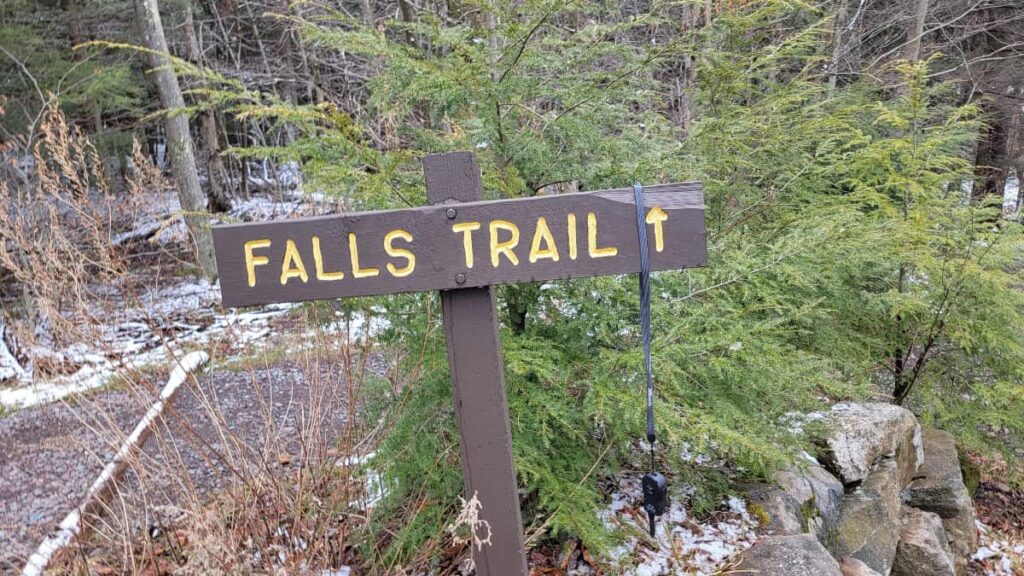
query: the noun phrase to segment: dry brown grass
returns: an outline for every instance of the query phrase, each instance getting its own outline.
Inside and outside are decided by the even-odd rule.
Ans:
[[[4,241],[0,248],[0,265],[22,289],[22,305],[16,318],[7,310],[9,324],[24,347],[31,348],[38,344],[55,347],[95,337],[91,329],[105,313],[103,305],[110,295],[102,289],[124,277],[127,271],[122,251],[112,240],[118,231],[131,225],[138,209],[139,190],[152,185],[154,175],[140,155],[142,169],[126,193],[114,195],[103,172],[103,164],[90,140],[75,127],[69,125],[58,107],[54,105],[45,111],[33,153],[36,168],[31,183],[0,180],[0,236]],[[45,358],[40,358],[38,368],[44,375],[50,371]]]
[[[367,498],[365,472],[360,465],[345,464],[345,457],[367,453],[375,443],[376,422],[365,422],[360,410],[370,381],[381,376],[369,368],[376,352],[371,338],[342,331],[324,331],[318,322],[303,315],[286,328],[295,335],[268,349],[252,348],[230,358],[217,358],[234,335],[204,345],[216,362],[230,363],[234,374],[243,376],[247,387],[242,394],[261,434],[239,429],[217,380],[192,380],[160,418],[146,447],[131,457],[122,480],[85,521],[86,533],[56,557],[50,568],[55,574],[316,574],[345,565],[355,566],[354,574],[405,574],[401,566],[380,565],[380,558],[360,558],[359,540],[368,537],[373,509],[357,504]],[[107,185],[95,149],[55,108],[48,112],[34,153],[38,171],[31,187],[0,183],[0,235],[7,240],[0,261],[24,291],[25,308],[14,325],[27,349],[57,348],[85,341],[105,352],[97,340],[112,311],[156,284],[169,273],[161,263],[149,270],[113,241],[117,233],[133,227],[143,191],[167,184],[135,146],[135,171],[125,196],[114,195]],[[115,414],[105,413],[98,394],[76,398],[71,402],[113,453],[127,436]],[[144,411],[159,392],[160,376],[147,369],[119,373],[117,391],[132,394]],[[280,398],[270,393],[283,365],[297,366],[301,373],[301,398],[286,399],[288,418],[281,418]],[[144,321],[164,344],[174,336],[161,330],[174,322],[154,312]],[[70,368],[36,362],[37,375],[65,372]],[[193,394],[191,403],[180,402],[182,394]],[[212,475],[216,481],[201,480],[196,473]]]
[[[348,455],[365,453],[374,440],[370,425],[359,417],[359,408],[370,372],[371,345],[366,338],[356,339],[348,333],[327,334],[317,330],[314,344],[293,352],[285,362],[299,366],[302,380],[301,396],[288,399],[290,417],[281,418],[280,402],[264,383],[279,376],[280,361],[263,362],[275,354],[252,351],[244,357],[242,372],[229,373],[245,379],[250,412],[257,415],[261,438],[239,429],[225,405],[230,401],[214,381],[202,386],[196,380],[188,384],[194,399],[186,406],[182,398],[160,419],[149,445],[130,462],[126,475],[98,513],[86,519],[87,535],[60,555],[52,566],[57,574],[316,574],[345,565],[361,564],[355,544],[370,518],[365,510],[351,504],[366,499],[364,474],[360,466],[344,461]],[[200,472],[217,470],[217,489],[196,479],[196,457],[202,460]],[[110,416],[110,426],[101,431],[113,447],[125,437]],[[142,399],[153,396],[146,381],[129,386]],[[286,344],[297,348],[300,342],[293,338]]]

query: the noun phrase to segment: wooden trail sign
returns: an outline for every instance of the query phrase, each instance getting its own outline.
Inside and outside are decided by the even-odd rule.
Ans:
[[[227,307],[440,289],[467,500],[475,495],[481,504],[480,518],[491,527],[491,544],[474,553],[479,576],[526,576],[527,571],[498,328],[492,285],[638,272],[640,268],[634,192],[629,188],[499,201],[483,201],[480,173],[472,153],[460,152],[425,157],[424,169],[429,207],[359,213],[215,227],[213,233],[223,301]],[[678,269],[705,265],[706,253],[703,195],[700,183],[647,186],[644,197],[651,270]]]
[[[233,306],[459,288],[638,272],[639,262],[632,188],[498,201],[473,201],[456,206],[447,203],[421,208],[336,215],[269,222],[219,226],[213,229],[217,260],[225,306]],[[645,189],[647,216],[653,242],[650,250],[652,270],[677,269],[705,263],[703,200],[699,183],[650,186]],[[450,177],[434,191],[443,195],[453,184]]]

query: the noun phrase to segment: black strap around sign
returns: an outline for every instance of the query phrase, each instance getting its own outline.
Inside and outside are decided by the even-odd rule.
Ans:
[[[647,439],[651,446],[652,470],[656,437],[653,402],[654,398],[654,384],[651,351],[650,292],[650,268],[647,235],[647,229],[644,210],[644,190],[641,184],[637,183],[633,185],[634,190],[641,270],[639,276],[640,302],[640,314],[641,334],[645,359],[646,381],[646,413]]]
[[[643,188],[638,182],[634,187],[640,261],[640,321],[645,361],[646,383],[646,409],[647,439],[649,443],[651,464],[650,472],[644,475],[641,482],[644,501],[643,506],[648,516],[650,537],[656,537],[656,517],[666,513],[669,503],[668,487],[666,478],[656,471],[655,448],[656,436],[654,414],[654,384],[651,351],[650,284],[650,268]]]

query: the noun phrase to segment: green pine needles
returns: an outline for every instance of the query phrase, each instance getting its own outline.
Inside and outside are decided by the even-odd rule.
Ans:
[[[465,4],[466,13],[372,29],[346,18],[303,22],[304,40],[363,58],[375,68],[363,116],[350,117],[325,105],[305,107],[249,99],[242,113],[275,116],[300,128],[298,140],[274,154],[303,162],[309,185],[343,197],[359,208],[424,203],[420,158],[424,153],[473,148],[481,161],[488,196],[528,196],[560,186],[583,189],[701,179],[707,194],[710,261],[706,269],[659,273],[653,279],[654,368],[657,380],[660,456],[680,484],[697,487],[689,505],[698,512],[718,505],[731,477],[760,476],[791,461],[805,445],[786,425],[790,414],[821,409],[842,398],[903,402],[929,423],[955,431],[969,448],[1006,452],[1018,470],[1024,444],[1024,298],[1021,291],[1021,225],[1001,218],[996,205],[973,200],[961,190],[972,177],[968,154],[982,119],[972,106],[957,107],[949,86],[928,79],[928,62],[901,65],[889,77],[902,79],[894,89],[865,79],[830,94],[821,68],[828,55],[829,15],[804,4],[774,0],[725,10],[699,31],[673,33],[663,42],[637,42],[637,30],[670,25],[675,3],[659,3],[628,19],[605,17],[615,5],[528,1]],[[503,287],[499,290],[514,448],[530,539],[576,536],[597,551],[615,541],[594,515],[603,500],[601,478],[639,465],[636,441],[643,437],[643,383],[636,278],[627,277]],[[393,321],[385,342],[407,351],[406,373],[415,377],[397,396],[372,402],[388,433],[375,461],[391,490],[366,554],[388,565],[436,555],[461,490],[458,443],[435,295],[379,298],[379,307]],[[684,57],[698,68],[689,96],[694,119],[683,133],[667,112],[671,65]],[[725,457],[731,468],[712,472],[682,460],[682,450]]]

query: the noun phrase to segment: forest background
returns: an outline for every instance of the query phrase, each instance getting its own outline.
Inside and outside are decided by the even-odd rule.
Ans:
[[[966,451],[1004,459],[1011,482],[1024,483],[1024,306],[1019,181],[1024,165],[1024,7],[1019,0],[654,1],[446,0],[6,0],[0,8],[0,291],[4,300],[0,334],[22,372],[46,370],[33,351],[77,336],[73,310],[85,296],[67,288],[75,275],[103,278],[125,264],[106,240],[83,233],[82,221],[107,214],[131,195],[150,162],[172,179],[190,234],[181,254],[184,273],[217,278],[208,228],[253,195],[297,190],[332,199],[350,211],[425,205],[421,158],[428,153],[473,149],[481,163],[487,197],[508,198],[697,179],[706,188],[709,267],[657,274],[653,281],[654,354],[667,459],[696,487],[692,507],[711,506],[729,486],[724,474],[691,466],[677,448],[724,458],[744,477],[762,477],[810,447],[793,431],[792,417],[847,399],[891,401],[909,407],[926,424],[952,431]],[[527,499],[527,519],[546,538],[577,537],[598,549],[611,542],[594,510],[604,498],[599,479],[629,459],[643,430],[636,279],[604,278],[502,287],[498,292],[517,468]],[[385,556],[405,561],[443,533],[462,487],[436,294],[358,300],[344,305],[391,319],[379,345],[404,350],[405,387],[393,393],[367,391],[365,418],[386,423],[376,460],[393,488],[371,531],[388,535]],[[79,142],[72,168],[62,167],[55,141]],[[86,255],[72,274],[63,269],[69,254]]]

